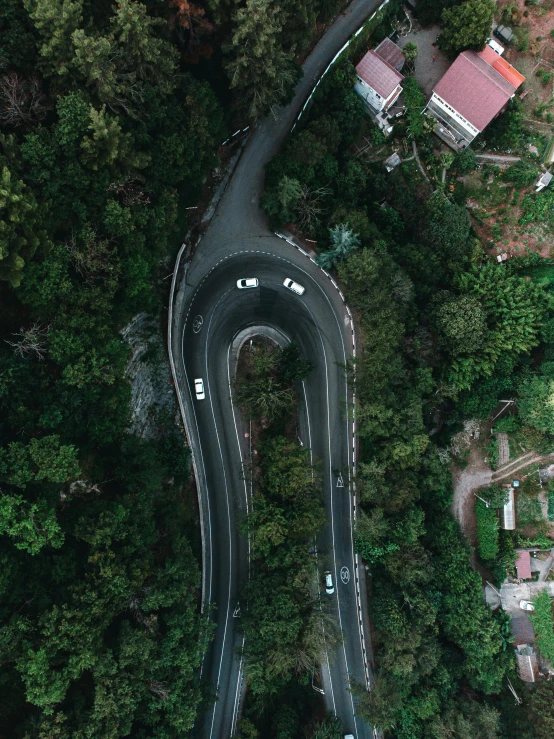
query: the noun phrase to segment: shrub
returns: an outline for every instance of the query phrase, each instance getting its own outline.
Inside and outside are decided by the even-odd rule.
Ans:
[[[483,561],[489,561],[494,560],[498,553],[499,549],[499,543],[498,520],[494,509],[486,506],[482,501],[477,499],[475,508],[477,523],[478,546],[480,556]]]
[[[552,615],[552,604],[547,590],[543,590],[532,599],[535,607],[535,611],[530,613],[530,618],[532,622],[536,637],[536,643],[543,658],[554,664],[554,635]]]
[[[537,176],[537,169],[534,165],[522,160],[520,160],[506,169],[503,175],[503,179],[513,184],[517,187],[523,187],[531,185]]]

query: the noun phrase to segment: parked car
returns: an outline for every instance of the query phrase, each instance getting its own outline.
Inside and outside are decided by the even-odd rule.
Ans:
[[[510,43],[513,38],[514,34],[511,28],[501,24],[496,27],[493,32],[495,36],[501,40],[506,43]]]
[[[325,572],[325,578],[326,592],[328,595],[332,595],[335,591],[333,581],[332,575],[330,571]]]
[[[305,292],[305,288],[292,280],[291,278],[286,278],[283,283],[284,286],[299,295],[301,295]]]
[[[237,288],[242,289],[250,288],[254,288],[258,287],[259,283],[258,278],[242,278],[237,281]]]
[[[535,607],[533,603],[529,601],[523,600],[522,599],[519,603],[520,608],[526,611],[534,611]]]
[[[205,399],[205,395],[203,379],[202,378],[198,378],[194,380],[194,381],[196,396],[197,400],[201,400]]]

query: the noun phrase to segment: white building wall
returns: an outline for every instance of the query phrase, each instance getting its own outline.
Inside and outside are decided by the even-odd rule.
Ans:
[[[376,110],[382,110],[386,100],[381,96],[359,77],[355,87],[356,92]]]
[[[399,84],[387,99],[380,95],[363,80],[359,76],[355,85],[355,90],[362,98],[368,102],[371,107],[377,111],[385,110],[397,99],[400,94],[402,89]]]
[[[467,134],[467,138],[470,142],[481,132],[466,120],[461,114],[448,104],[434,92],[429,102],[433,102],[438,108],[444,110],[445,113],[456,118],[457,123]]]

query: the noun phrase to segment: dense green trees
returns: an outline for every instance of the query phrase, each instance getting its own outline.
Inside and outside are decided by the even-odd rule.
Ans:
[[[185,494],[189,462],[182,438],[170,421],[158,419],[166,434],[147,443],[128,434],[130,389],[124,377],[128,351],[119,330],[137,310],[157,311],[161,299],[156,286],[159,266],[177,246],[177,231],[185,222],[185,208],[215,161],[215,148],[223,133],[223,114],[210,86],[179,69],[178,51],[170,41],[165,21],[152,15],[147,3],[125,0],[99,7],[79,0],[8,0],[0,9],[0,353],[0,632],[2,709],[1,732],[14,738],[30,736],[86,737],[155,736],[167,739],[186,734],[194,723],[201,694],[196,674],[210,633],[198,612],[199,570],[189,541],[197,538]]]
[[[234,20],[236,24],[232,39],[233,53],[227,67],[231,88],[240,91],[242,100],[241,104],[250,118],[257,118],[266,113],[271,107],[284,102],[298,76],[290,56],[283,47],[281,36],[283,26],[282,19],[282,9],[265,0],[247,0],[246,6],[238,9]]]
[[[494,0],[464,0],[461,4],[457,4],[450,8],[444,8],[441,17],[445,30],[438,40],[438,44],[441,49],[456,54],[468,48],[479,50],[483,48],[487,39],[490,35],[495,8]]]
[[[236,384],[236,403],[255,420],[265,419],[272,421],[292,412],[296,398],[294,383],[306,379],[312,370],[312,363],[302,358],[297,343],[291,343],[284,347],[279,347],[269,343],[265,345],[255,344],[251,352],[245,353],[244,362],[240,378]]]
[[[279,739],[298,736],[301,722],[310,706],[314,694],[309,684],[326,648],[333,644],[334,627],[319,601],[317,569],[313,549],[317,534],[326,521],[321,492],[321,483],[317,468],[312,465],[310,451],[301,447],[296,438],[296,402],[295,381],[305,379],[311,371],[311,364],[302,358],[297,344],[290,344],[283,348],[257,341],[252,349],[244,348],[238,366],[237,395],[246,413],[253,412],[255,435],[260,437],[257,447],[256,466],[251,472],[254,492],[251,510],[244,524],[244,532],[248,535],[251,559],[250,578],[241,596],[241,623],[245,637],[243,655],[249,693],[239,737],[270,735]],[[291,399],[271,411],[273,404],[264,400],[262,411],[258,399],[281,393],[284,387]]]
[[[499,550],[499,530],[498,518],[496,512],[493,508],[487,506],[481,500],[477,500],[475,504],[475,509],[477,524],[477,530],[479,549],[479,554],[482,560],[486,562],[494,562]]]
[[[549,662],[554,661],[554,626],[551,600],[547,590],[541,590],[540,593],[533,598],[533,602],[535,609],[530,616],[535,632],[538,648],[543,659]]]
[[[544,363],[541,368],[541,373],[524,378],[518,388],[518,407],[519,415],[524,423],[546,434],[554,435],[553,408],[554,381],[552,363]]]

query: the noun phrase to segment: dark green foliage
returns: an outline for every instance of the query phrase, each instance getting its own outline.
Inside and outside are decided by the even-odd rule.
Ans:
[[[517,187],[526,187],[532,184],[537,177],[538,173],[536,166],[523,160],[521,160],[508,167],[503,173],[503,179]]]
[[[186,497],[190,460],[179,433],[167,422],[163,439],[144,441],[128,434],[130,387],[124,376],[129,350],[119,331],[137,310],[159,310],[158,269],[176,247],[190,199],[197,196],[223,131],[221,110],[209,85],[179,71],[177,49],[169,42],[164,20],[151,16],[147,4],[130,0],[99,4],[50,0],[6,1],[0,9],[0,390],[0,549],[1,689],[10,711],[3,711],[0,732],[11,737],[87,737],[153,736],[171,739],[191,731],[201,694],[196,675],[210,632],[197,611],[200,574],[188,537],[197,537]],[[24,100],[20,109],[12,104],[12,89]]]
[[[274,227],[279,227],[288,222],[297,222],[306,232],[315,233],[326,223],[334,226],[339,221],[331,215],[343,206],[347,210],[354,209],[363,196],[366,185],[366,173],[360,165],[348,155],[348,148],[361,131],[366,120],[363,103],[353,89],[355,78],[353,67],[347,59],[338,63],[325,77],[314,97],[308,114],[304,115],[300,129],[290,136],[281,152],[268,165],[266,175],[266,190],[262,199],[262,206]]]
[[[462,176],[476,169],[477,165],[476,156],[474,150],[469,147],[467,147],[456,153],[452,166],[452,169]]]
[[[482,501],[477,499],[475,505],[475,509],[477,524],[477,531],[479,551],[480,556],[483,561],[494,561],[498,553],[499,546],[498,542],[499,538],[499,529],[498,518],[495,509],[491,507],[487,507]]]
[[[487,148],[491,148],[496,151],[504,152],[509,150],[512,151],[520,149],[526,140],[526,135],[523,118],[522,103],[515,97],[510,103],[507,111],[491,122],[487,127],[483,135],[486,142]]]
[[[254,511],[247,517],[252,557],[252,572],[244,597],[249,604],[241,622],[245,632],[245,667],[250,689],[259,696],[277,695],[295,675],[309,674],[322,649],[321,634],[322,615],[314,599],[313,584],[315,562],[308,552],[314,538],[325,519],[320,490],[320,481],[309,463],[310,452],[282,436],[267,441],[261,451],[261,472],[256,484]]]
[[[537,641],[538,648],[541,655],[544,660],[552,663],[554,660],[554,629],[552,607],[552,603],[548,591],[543,590],[533,598],[533,603],[536,609],[530,615]]]
[[[311,372],[312,362],[302,359],[298,345],[293,342],[283,348],[273,345],[253,345],[251,352],[245,352],[244,367],[236,384],[236,404],[255,420],[265,419],[271,421],[292,413],[296,398],[293,383],[306,379]]]
[[[409,136],[417,139],[433,130],[434,126],[436,122],[434,118],[425,116],[423,112],[427,102],[426,97],[419,85],[415,77],[407,77],[402,84],[406,109],[406,116],[408,123],[408,130]]]
[[[416,9],[416,16],[419,22],[423,25],[428,25],[440,22],[442,13],[445,8],[449,8],[461,4],[462,0],[420,0]]]
[[[450,52],[453,56],[468,48],[480,51],[484,46],[490,32],[495,9],[495,0],[465,0],[461,4],[457,4],[450,8],[444,8],[441,17],[445,32],[438,38],[438,44],[441,49]]]

